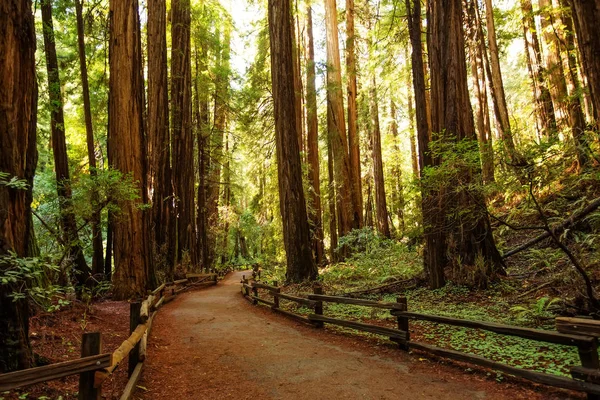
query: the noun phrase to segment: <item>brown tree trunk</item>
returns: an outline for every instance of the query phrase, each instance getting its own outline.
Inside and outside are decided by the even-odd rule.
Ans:
[[[480,36],[476,21],[475,2],[471,0],[467,5],[468,9],[467,12],[469,25],[468,32],[471,67],[473,87],[475,90],[477,132],[482,166],[482,176],[484,184],[494,182],[494,166],[493,151],[487,92],[485,74],[485,69],[483,59],[483,52],[485,51],[484,38]]]
[[[559,129],[564,129],[569,126],[568,99],[567,89],[560,51],[560,44],[556,34],[554,21],[556,18],[551,0],[539,0],[539,4],[541,17],[541,24],[546,50],[544,53],[550,93],[555,112],[557,123]]]
[[[82,0],[75,0],[76,15],[77,23],[78,48],[84,108],[84,112],[86,131],[86,136],[90,176],[97,176],[96,163],[95,148],[91,110],[85,48],[84,35],[84,26],[82,4]],[[92,272],[94,275],[99,274],[103,274],[104,263],[103,252],[103,245],[101,223],[101,210],[94,210],[91,219],[93,253],[92,258]],[[92,195],[92,200],[94,208],[98,206],[98,192],[93,188]]]
[[[293,63],[292,32],[289,0],[268,0],[268,13],[271,56],[271,71],[274,107],[276,148],[280,204],[287,264],[286,279],[290,282],[300,282],[307,279],[313,280],[318,276],[317,269],[312,256],[310,242],[310,234],[302,183],[302,171],[297,136],[294,84]]]
[[[521,0],[521,9],[523,14],[522,21],[527,57],[527,65],[532,84],[536,106],[536,114],[538,122],[538,128],[544,136],[549,137],[555,134],[556,128],[556,119],[550,93],[545,81],[546,71],[542,63],[540,45],[535,23],[531,0]]]
[[[442,140],[476,140],[473,116],[469,98],[462,19],[462,0],[433,0],[431,4],[430,37],[429,49],[431,78],[431,98],[432,132],[440,132]],[[443,206],[454,215],[436,213],[432,228],[443,235],[445,230],[449,228],[454,248],[454,253],[461,266],[475,266],[481,259],[486,267],[484,271],[476,270],[487,277],[501,269],[501,257],[496,247],[487,215],[479,210],[480,205],[485,204],[481,191],[474,190],[458,189],[460,180],[464,185],[477,180],[477,169],[470,166],[458,166],[458,176],[454,175],[450,182],[443,182],[440,196],[436,199],[440,203],[447,203]],[[426,245],[429,259],[434,267],[429,270],[443,272],[448,258],[444,253],[451,242],[428,241]],[[451,207],[461,211],[456,213]],[[470,210],[465,216],[464,210]]]
[[[419,175],[419,166],[418,153],[416,143],[415,111],[414,106],[412,78],[411,70],[409,70],[407,74],[407,90],[408,92],[407,107],[409,122],[409,136],[411,155],[411,165],[413,173],[413,178],[416,179]],[[407,47],[405,56],[408,64],[409,57],[409,50],[410,42]]]
[[[34,19],[31,0],[5,0],[0,3],[0,98],[3,104],[0,108],[0,171],[9,175],[8,179],[17,178],[26,180],[29,186],[25,189],[12,188],[0,183],[0,253],[1,257],[13,252],[19,257],[32,256],[33,244],[31,240],[33,233],[31,207],[33,178],[37,162],[36,133],[37,105],[37,84],[35,66],[36,37],[34,30]],[[10,295],[19,289],[18,284],[1,284],[0,289],[0,373],[9,372],[33,366],[34,361],[29,339],[29,307],[27,299],[14,300]],[[0,262],[0,271],[3,275],[7,270],[13,267],[12,263]]]
[[[347,84],[347,95],[348,103],[347,108],[348,130],[348,138],[350,169],[351,177],[353,183],[352,190],[354,191],[353,196],[358,202],[357,206],[360,211],[358,214],[360,218],[359,223],[359,227],[363,226],[362,215],[363,204],[362,199],[362,190],[359,136],[357,128],[357,107],[356,103],[357,91],[357,73],[355,43],[355,26],[354,21],[355,9],[354,0],[346,0],[346,58]]]
[[[53,26],[51,0],[43,0],[41,3],[44,43],[48,80],[50,112],[51,116],[51,135],[59,205],[61,216],[61,226],[63,237],[63,241],[66,245],[69,261],[73,266],[73,271],[79,285],[83,285],[87,282],[91,271],[85,259],[78,235],[75,216],[72,210],[72,194],[66,145],[63,106]],[[68,278],[68,272],[64,271],[63,279]],[[64,286],[68,282],[62,282]]]
[[[396,213],[399,221],[399,234],[402,235],[405,229],[404,212],[405,203],[404,196],[404,191],[402,179],[402,167],[400,161],[396,160],[393,168],[392,173],[395,178],[395,195],[394,193]],[[402,151],[400,143],[400,139],[398,129],[398,125],[396,119],[396,105],[393,100],[390,103],[390,114],[391,124],[390,129],[395,141],[395,149],[397,154],[401,154]],[[411,100],[409,95],[409,108],[412,108]],[[414,138],[414,133],[411,129],[411,133]],[[409,89],[409,94],[410,92],[410,86]]]
[[[229,136],[226,132],[225,137],[225,147],[223,171],[223,195],[222,204],[226,211],[223,220],[224,220],[223,235],[221,249],[221,265],[225,265],[228,259],[228,247],[229,239],[228,241],[229,229],[229,209],[231,197],[230,184],[231,186],[230,173],[230,158],[231,156],[229,152]]]
[[[330,138],[328,134],[327,139],[327,145],[328,177],[328,198],[329,216],[330,214],[329,223],[330,245],[330,259],[332,263],[336,263],[338,259],[336,250],[338,245],[336,203],[336,196],[334,176],[333,157],[333,153]],[[330,118],[328,115],[328,121]]]
[[[149,152],[150,183],[153,190],[152,211],[153,244],[155,253],[166,274],[168,279],[172,279],[173,265],[173,251],[172,240],[173,236],[172,184],[170,152],[168,87],[167,46],[166,32],[167,20],[165,0],[149,0],[147,5],[148,13],[147,33],[148,59],[148,115],[147,119]]]
[[[191,13],[189,0],[173,0],[171,9],[172,23],[171,89],[172,134],[171,139],[174,163],[172,172],[173,186],[176,204],[177,226],[177,242],[175,258],[176,262],[181,262],[183,254],[188,252],[192,266],[197,265],[195,232],[194,177],[194,141],[191,120],[191,46],[190,35]]]
[[[195,88],[197,103],[196,108],[197,150],[199,183],[197,193],[196,225],[197,229],[198,255],[203,269],[208,269],[209,265],[209,260],[207,206],[207,180],[209,156],[208,151],[208,140],[210,136],[208,105],[208,94],[206,90],[200,90],[201,79],[203,84],[202,87],[205,88],[203,77],[207,71],[207,51],[206,44],[202,42],[200,50],[196,45],[196,67]]]
[[[376,217],[377,219],[377,229],[380,234],[388,238],[391,237],[388,219],[388,215],[385,188],[383,169],[383,165],[381,149],[381,133],[379,121],[379,114],[377,92],[377,84],[375,76],[373,76],[370,91],[370,106],[372,129],[372,139],[373,145],[372,149],[373,167],[373,174],[375,190]]]
[[[326,260],[324,251],[323,236],[322,209],[321,204],[319,159],[318,144],[318,125],[317,106],[316,85],[315,81],[316,73],[315,69],[312,12],[311,6],[307,6],[307,64],[306,87],[307,123],[307,157],[309,166],[308,171],[308,177],[312,189],[310,197],[312,213],[308,216],[312,224],[312,234],[313,252],[315,257],[315,261],[318,266],[326,264]]]
[[[353,188],[354,184],[351,173],[343,106],[342,85],[339,50],[336,0],[325,0],[325,13],[327,37],[327,100],[330,118],[328,126],[334,160],[334,169],[338,210],[338,228],[339,236],[344,236],[353,229],[360,227],[361,214],[357,193]]]
[[[487,28],[487,33],[490,56],[491,75],[490,86],[492,99],[493,101],[497,125],[500,131],[500,136],[506,149],[509,160],[512,166],[519,167],[527,165],[521,154],[516,150],[511,129],[502,76],[500,65],[498,48],[497,44],[494,18],[493,13],[492,0],[485,0]]]
[[[300,152],[305,151],[304,134],[303,129],[304,125],[303,106],[302,81],[300,61],[301,55],[300,36],[299,27],[295,27],[299,20],[297,5],[297,1],[294,1],[295,9],[291,16],[292,20],[290,25],[291,27],[291,33],[294,65],[293,63],[295,103],[296,115],[296,130],[298,134],[298,147]],[[298,35],[296,35],[296,28],[298,28]]]
[[[590,95],[593,107],[593,116],[597,125],[600,120],[600,65],[598,61],[600,58],[600,23],[600,0],[571,0],[576,34],[577,32],[577,42],[580,50],[582,62],[582,67],[584,74],[587,78]]]
[[[578,165],[582,167],[589,163],[591,151],[585,137],[586,122],[581,100],[581,87],[577,73],[577,60],[572,19],[568,12],[570,10],[566,0],[555,0],[555,7],[558,11],[557,24],[557,33],[561,47],[565,55],[563,58],[563,68],[566,72],[565,77],[568,93],[568,109],[570,126],[576,153]]]
[[[147,203],[146,147],[143,122],[144,102],[143,70],[141,66],[141,36],[137,0],[110,0],[110,48],[109,113],[109,159],[111,167],[131,176],[134,182],[138,182],[138,200],[120,202],[121,213],[112,220],[114,230],[113,247],[115,266],[115,272],[113,276],[113,294],[116,299],[125,299],[143,295],[154,285],[154,275],[151,265],[151,254],[149,224],[149,217],[139,207]]]
[[[229,28],[226,26],[224,36],[224,48],[216,54],[217,59],[216,62],[217,66],[220,71],[217,75],[215,85],[214,114],[214,127],[211,137],[211,146],[210,168],[208,174],[207,207],[208,219],[208,226],[209,268],[214,264],[216,239],[215,234],[218,224],[218,202],[220,190],[221,170],[223,154],[224,133],[227,119],[227,112],[228,72],[223,72],[229,70],[229,47],[230,35]]]

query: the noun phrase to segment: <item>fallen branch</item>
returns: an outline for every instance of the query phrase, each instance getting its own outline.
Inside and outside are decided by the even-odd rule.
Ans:
[[[517,296],[516,297],[517,299],[525,297],[530,294],[538,291],[554,283],[554,281],[550,281],[540,285]]]
[[[582,210],[575,213],[561,223],[550,228],[550,231],[547,231],[533,239],[521,245],[514,249],[507,252],[502,255],[503,259],[507,258],[524,250],[552,236],[552,233],[556,234],[561,231],[567,228],[582,218],[586,216],[595,210],[600,206],[600,198],[597,198],[590,203],[584,208]]]

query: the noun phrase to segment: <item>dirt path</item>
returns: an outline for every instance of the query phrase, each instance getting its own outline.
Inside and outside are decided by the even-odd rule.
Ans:
[[[481,375],[463,373],[459,370],[404,353],[392,347],[312,328],[272,313],[267,309],[254,307],[241,297],[239,283],[242,272],[231,274],[217,286],[205,290],[183,294],[161,310],[154,322],[144,374],[135,397],[145,399],[349,399],[506,399],[565,398],[565,393],[554,396],[510,384],[497,384]]]

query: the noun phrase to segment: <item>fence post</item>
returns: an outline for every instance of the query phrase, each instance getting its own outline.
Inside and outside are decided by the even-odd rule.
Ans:
[[[258,289],[259,288],[255,287],[255,283],[253,280],[251,283],[253,296],[257,298],[259,297],[258,293]],[[258,301],[255,299],[253,299],[253,304],[256,305],[258,304]]]
[[[273,281],[273,286],[277,287],[277,288],[273,294],[274,296],[274,304],[272,308],[274,309],[278,309],[280,305],[279,302],[279,298],[278,293],[282,292],[281,291],[281,288],[278,287],[278,283],[277,281]]]
[[[407,317],[397,316],[398,329],[406,332],[406,343],[399,343],[399,347],[403,350],[409,351],[409,346],[408,344],[410,340],[409,325],[409,320]],[[404,305],[404,310],[407,311],[407,301],[406,297],[396,297],[396,303]]]
[[[135,330],[140,322],[140,316],[141,302],[138,301],[130,303],[130,335]],[[128,376],[130,377],[132,374],[139,361],[139,350],[140,346],[138,342],[129,354],[128,363]]]
[[[321,301],[317,301],[315,307],[315,314],[318,315],[323,315],[323,302]],[[318,295],[322,295],[323,293],[323,289],[321,285],[317,283],[316,282],[313,286],[313,293]],[[314,323],[316,328],[322,328],[325,324],[321,321],[315,321]]]
[[[598,353],[598,342],[595,338],[591,345],[587,346],[578,345],[578,353],[583,367],[597,370],[600,369],[600,363]],[[588,393],[586,398],[589,400],[600,400],[600,395]]]
[[[80,373],[79,382],[79,389],[78,400],[100,400],[101,387],[95,388],[94,383],[95,371]],[[93,333],[84,333],[82,339],[81,358],[100,354],[102,345],[101,344],[101,335],[98,331]]]

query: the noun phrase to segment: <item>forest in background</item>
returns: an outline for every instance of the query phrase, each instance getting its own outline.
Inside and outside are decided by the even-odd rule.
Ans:
[[[600,306],[595,294],[598,280],[598,112],[600,105],[599,31],[600,6],[593,2],[548,0],[511,2],[460,0],[345,2],[268,1],[249,4],[259,17],[249,26],[237,26],[231,10],[247,5],[191,0],[105,1],[11,0],[0,6],[1,42],[0,98],[6,106],[0,111],[0,209],[0,250],[0,341],[4,344],[0,372],[32,365],[26,329],[29,310],[56,310],[70,302],[109,293],[116,299],[129,299],[188,272],[260,265],[273,277],[291,283],[317,278],[341,290],[394,291],[420,287],[486,289],[492,296],[526,292],[534,299],[532,305],[507,305],[536,324],[552,313],[596,315]],[[243,72],[232,67],[232,60],[251,53]]]

